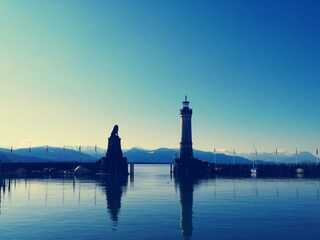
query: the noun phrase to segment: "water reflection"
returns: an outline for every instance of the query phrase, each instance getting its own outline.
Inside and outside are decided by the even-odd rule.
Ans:
[[[114,176],[110,177],[103,176],[102,178],[101,176],[100,183],[102,188],[106,195],[107,206],[108,212],[112,221],[113,221],[115,227],[117,226],[118,222],[118,216],[120,211],[121,205],[121,201],[123,193],[126,193],[127,190],[128,178],[127,176],[122,177],[118,177]]]
[[[196,224],[193,223],[194,211],[194,194],[197,195],[197,190],[199,190],[201,185],[208,183],[209,188],[212,187],[212,200],[217,201],[220,203],[222,198],[229,202],[231,198],[234,204],[238,201],[249,202],[253,200],[255,204],[263,202],[268,198],[278,200],[282,197],[281,199],[293,199],[295,198],[300,201],[302,197],[302,192],[310,194],[312,196],[314,194],[319,203],[320,199],[320,183],[319,179],[308,179],[294,178],[296,179],[288,178],[275,179],[263,178],[241,178],[233,179],[223,178],[205,179],[182,177],[175,177],[175,187],[179,190],[180,204],[180,227],[181,233],[184,239],[192,239],[195,229]],[[306,184],[310,184],[311,182],[315,183],[314,193],[308,191],[312,189],[305,190]],[[304,196],[304,200],[308,197]],[[198,206],[200,210],[202,206]],[[275,204],[276,206],[279,202]]]
[[[260,221],[267,225],[271,215],[276,213],[280,222],[288,221],[290,226],[300,227],[299,223],[310,220],[315,222],[319,219],[316,214],[311,215],[312,211],[316,212],[319,208],[320,183],[319,179],[308,179],[294,178],[290,179],[246,178],[218,178],[212,179],[174,178],[174,185],[178,194],[173,193],[173,187],[167,175],[154,177],[136,174],[135,187],[128,187],[133,185],[133,178],[102,178],[98,177],[64,178],[33,178],[0,179],[0,223],[15,226],[15,229],[20,229],[16,224],[29,225],[24,216],[35,214],[35,225],[30,223],[30,227],[35,226],[43,219],[47,219],[48,213],[52,214],[55,225],[59,216],[61,220],[61,229],[66,225],[81,229],[87,233],[87,226],[92,226],[92,234],[85,239],[94,239],[94,231],[98,237],[107,234],[110,239],[130,238],[132,232],[135,231],[135,239],[144,239],[147,232],[151,236],[161,236],[161,238],[176,239],[180,237],[184,239],[208,239],[214,235],[218,239],[225,235],[231,239],[238,233],[243,234],[244,228],[257,225],[260,229],[263,227]],[[311,206],[306,214],[298,210],[301,205],[306,203]],[[303,220],[297,222],[289,222],[292,215]],[[253,239],[259,239],[260,233],[253,231]],[[228,231],[226,225],[235,230],[233,235]],[[154,189],[159,192],[155,195],[147,189]],[[13,237],[8,239],[20,239],[12,233]],[[146,198],[150,200],[146,207]],[[247,212],[254,213],[246,217]],[[2,224],[2,230],[8,229]],[[201,238],[204,232],[209,234]],[[144,216],[138,220],[137,216]],[[49,225],[46,231],[50,231]],[[281,230],[279,223],[277,227]]]
[[[53,202],[48,198],[52,196],[54,190],[49,187],[55,186],[61,189],[62,205],[65,205],[65,197],[69,201],[72,199],[77,200],[79,206],[83,198],[87,199],[88,191],[87,184],[94,184],[94,188],[91,188],[93,193],[89,194],[93,196],[92,201],[95,207],[97,203],[97,187],[102,190],[103,195],[105,195],[107,210],[111,220],[115,224],[112,226],[117,226],[119,212],[120,214],[122,195],[127,192],[128,177],[117,177],[86,178],[44,178],[46,179],[40,178],[35,179],[33,178],[19,178],[15,179],[7,178],[0,178],[0,216],[1,214],[1,210],[4,200],[10,201],[12,191],[17,193],[21,192],[21,187],[22,185],[25,193],[25,200],[28,204],[32,204],[32,195],[39,196],[40,192],[43,197],[45,207]],[[66,184],[71,185],[70,193],[72,194],[72,198],[68,197],[68,191],[66,194]],[[81,191],[85,191],[86,195],[84,197]],[[84,185],[86,189],[82,190],[83,186]],[[131,178],[132,184],[133,182],[133,178]],[[18,184],[20,187],[16,189]]]
[[[180,224],[181,232],[184,238],[185,239],[189,239],[192,237],[193,227],[193,195],[195,186],[199,185],[200,181],[199,179],[184,177],[175,177],[175,184],[179,187],[180,197]]]
[[[1,192],[2,188],[4,192],[5,190],[5,179],[1,178],[0,179],[0,216],[2,213],[2,209],[1,211],[2,203],[2,190]]]

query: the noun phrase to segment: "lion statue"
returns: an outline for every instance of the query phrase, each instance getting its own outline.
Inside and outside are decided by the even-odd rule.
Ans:
[[[119,128],[118,125],[115,125],[112,131],[111,136],[111,137],[114,136],[118,136],[118,132]]]

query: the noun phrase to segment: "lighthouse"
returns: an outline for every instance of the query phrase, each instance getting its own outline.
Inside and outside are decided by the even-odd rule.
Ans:
[[[191,122],[192,116],[192,110],[189,106],[189,102],[186,95],[184,100],[182,108],[180,110],[180,127],[181,135],[180,148],[180,152],[179,156],[175,158],[173,166],[173,171],[176,176],[183,176],[200,177],[204,176],[207,172],[208,168],[208,162],[201,161],[193,156],[192,135],[192,126]]]
[[[191,117],[192,119],[192,110],[189,106],[189,101],[187,100],[187,96],[185,96],[185,101],[183,102],[183,106],[180,110],[180,121],[181,133],[180,152],[180,156],[179,156],[181,161],[187,161],[191,159],[193,159],[192,136]]]

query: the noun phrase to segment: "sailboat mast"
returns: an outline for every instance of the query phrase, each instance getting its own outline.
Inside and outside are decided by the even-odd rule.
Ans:
[[[233,166],[235,163],[235,149],[233,149]]]
[[[254,161],[255,165],[257,161],[257,149],[255,147],[255,163]]]
[[[12,163],[12,158],[13,148],[11,145],[10,156],[10,160]]]

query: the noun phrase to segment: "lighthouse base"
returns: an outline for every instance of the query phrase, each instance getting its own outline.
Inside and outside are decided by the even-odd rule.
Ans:
[[[200,159],[191,158],[185,159],[177,158],[174,160],[173,169],[173,173],[177,176],[184,176],[186,175],[196,177],[204,177],[210,175],[210,170],[209,163],[204,161],[198,160]]]

